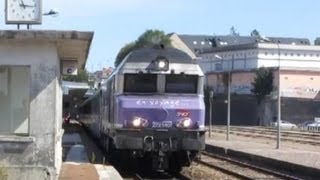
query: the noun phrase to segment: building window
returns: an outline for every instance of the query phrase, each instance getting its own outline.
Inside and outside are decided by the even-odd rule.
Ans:
[[[193,45],[194,43],[196,46],[197,42],[198,41],[193,41]]]
[[[300,53],[298,53],[297,55],[299,58],[300,54]]]
[[[201,44],[204,45],[206,43],[203,41],[201,41]]]
[[[215,69],[218,70],[222,70],[222,64],[218,63],[216,64],[215,65]]]
[[[266,57],[268,54],[268,52],[265,52]]]
[[[311,76],[310,80],[314,80],[313,76],[312,78]]]
[[[284,53],[285,56],[287,56],[287,53]]]
[[[291,52],[291,56],[294,56],[293,52],[292,54]]]
[[[318,57],[319,57],[319,54],[315,55]]]
[[[0,134],[22,134],[27,135],[29,132],[29,121],[30,91],[31,76],[30,73],[30,67],[24,66],[0,66],[0,115]]]
[[[313,57],[313,54],[310,54],[310,57]]]

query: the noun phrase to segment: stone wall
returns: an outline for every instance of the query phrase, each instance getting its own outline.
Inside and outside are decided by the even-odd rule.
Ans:
[[[60,164],[58,157],[62,154],[54,151],[61,151],[61,149],[55,148],[62,138],[57,135],[61,130],[61,120],[62,116],[60,98],[61,100],[61,83],[58,79],[60,76],[60,65],[55,43],[36,41],[0,41],[0,65],[8,65],[29,66],[31,70],[30,100],[29,121],[29,133],[25,136],[17,136],[13,134],[9,136],[0,136],[0,165],[7,169],[9,179],[24,179],[29,176],[32,179],[51,179],[55,177]]]
[[[231,125],[246,125],[255,126],[257,125],[268,126],[272,120],[277,118],[277,100],[268,98],[262,102],[259,107],[254,96],[250,95],[231,95],[231,117],[230,121]],[[314,120],[315,117],[320,117],[320,101],[310,99],[294,98],[283,97],[281,100],[281,119],[291,122],[295,124],[299,124],[306,121]],[[216,125],[226,125],[227,119],[227,106],[226,102],[227,96],[220,95],[215,97],[213,103],[213,118],[212,122]],[[209,104],[206,105],[206,124],[210,123],[209,122]]]

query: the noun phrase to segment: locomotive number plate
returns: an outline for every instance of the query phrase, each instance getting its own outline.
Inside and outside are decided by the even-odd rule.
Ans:
[[[152,122],[152,128],[171,128],[172,126],[172,121],[165,121],[161,122]]]

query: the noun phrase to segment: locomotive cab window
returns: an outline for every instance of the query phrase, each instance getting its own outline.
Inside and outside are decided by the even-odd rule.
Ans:
[[[152,93],[157,91],[157,75],[155,74],[125,74],[124,87],[124,92],[139,93]]]
[[[168,93],[181,93],[192,94],[196,94],[197,92],[198,80],[198,76],[194,75],[167,75],[166,77],[165,92]]]

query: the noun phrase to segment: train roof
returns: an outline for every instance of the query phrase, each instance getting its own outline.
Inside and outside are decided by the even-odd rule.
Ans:
[[[180,50],[173,48],[168,47],[168,48],[155,47],[153,48],[143,48],[132,51],[124,60],[126,63],[131,62],[150,62],[160,56],[166,57],[169,61],[171,63],[193,64],[197,63],[186,53]]]
[[[114,74],[135,73],[139,72],[148,73],[157,73],[168,74],[173,72],[175,73],[196,74],[202,76],[203,72],[195,60],[191,58],[188,54],[178,49],[173,48],[169,47],[159,46],[151,47],[142,48],[134,50],[127,55],[123,61],[114,72]],[[155,71],[151,68],[154,63],[159,57],[166,59],[170,65],[166,71]]]

